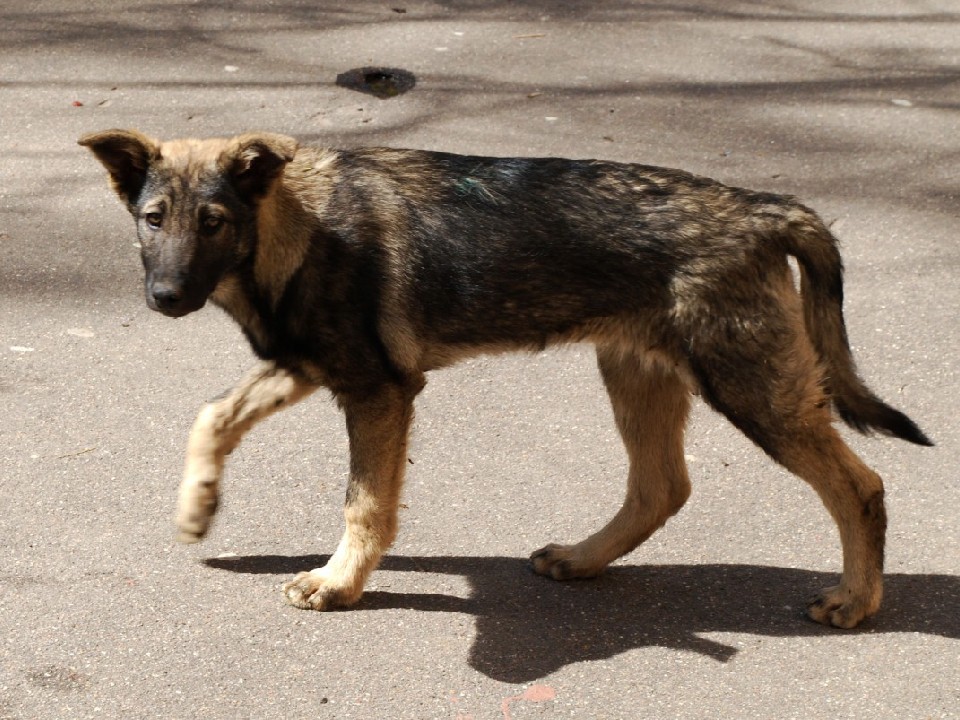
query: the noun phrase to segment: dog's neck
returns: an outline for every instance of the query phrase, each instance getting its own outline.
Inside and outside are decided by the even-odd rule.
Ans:
[[[286,178],[280,178],[258,205],[256,219],[257,234],[252,257],[245,266],[223,278],[210,298],[238,323],[258,355],[270,354],[275,340],[270,320],[277,308],[290,281],[302,266],[318,221],[318,209],[312,205],[319,198],[303,197],[297,191],[297,175],[295,167],[292,182]]]
[[[296,194],[286,187],[282,178],[260,204],[257,213],[257,238],[253,263],[253,275],[257,289],[268,294],[265,298],[271,309],[275,309],[285,287],[293,275],[302,265],[309,246],[313,218]]]

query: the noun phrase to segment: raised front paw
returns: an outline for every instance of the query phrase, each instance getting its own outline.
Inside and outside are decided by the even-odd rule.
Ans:
[[[878,610],[880,601],[878,592],[865,596],[858,596],[842,586],[838,585],[823,590],[808,603],[807,614],[811,619],[822,624],[839,628],[850,629],[856,627],[863,619],[872,615]]]
[[[185,480],[181,488],[178,504],[176,519],[176,524],[178,531],[177,540],[184,543],[196,543],[206,535],[218,506],[218,484],[217,480],[201,482]]]
[[[550,544],[531,554],[530,559],[533,570],[537,573],[558,580],[565,580],[579,578],[590,578],[595,577],[601,573],[604,566],[596,567],[594,563],[587,562],[576,545],[568,545]]]
[[[299,573],[282,587],[285,597],[290,604],[301,609],[310,609],[322,611],[337,608],[347,607],[356,603],[362,595],[362,585],[356,587],[352,584],[340,582],[324,568]]]

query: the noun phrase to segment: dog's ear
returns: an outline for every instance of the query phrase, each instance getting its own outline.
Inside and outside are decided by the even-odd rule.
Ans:
[[[123,201],[130,207],[134,204],[144,185],[150,164],[160,157],[159,143],[135,130],[114,129],[85,135],[78,140],[79,145],[89,148],[109,172],[112,186]]]
[[[250,200],[256,200],[266,195],[273,183],[282,173],[287,163],[292,160],[299,145],[295,139],[283,135],[267,133],[249,133],[233,138],[226,149],[220,155],[219,164],[232,179],[235,186],[240,194]]]

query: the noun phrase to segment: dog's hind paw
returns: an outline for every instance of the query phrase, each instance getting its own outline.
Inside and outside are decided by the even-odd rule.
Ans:
[[[298,608],[322,611],[350,606],[357,602],[362,594],[362,585],[359,590],[336,584],[321,568],[306,572],[301,572],[282,586],[285,597],[290,604]]]
[[[846,629],[851,629],[855,627],[864,619],[875,613],[879,606],[879,598],[874,601],[858,597],[842,586],[835,586],[824,589],[807,604],[807,614],[809,618],[824,625]]]
[[[568,545],[550,544],[531,554],[530,559],[534,572],[558,580],[565,580],[579,578],[590,578],[595,577],[603,571],[603,566],[597,568],[591,564],[586,563],[579,556],[577,545]]]

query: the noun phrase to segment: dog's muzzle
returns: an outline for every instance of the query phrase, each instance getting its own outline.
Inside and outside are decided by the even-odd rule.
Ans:
[[[183,286],[173,283],[161,281],[150,283],[147,290],[146,297],[148,307],[170,317],[180,317],[200,309],[206,303],[202,298],[199,302],[187,292]]]

